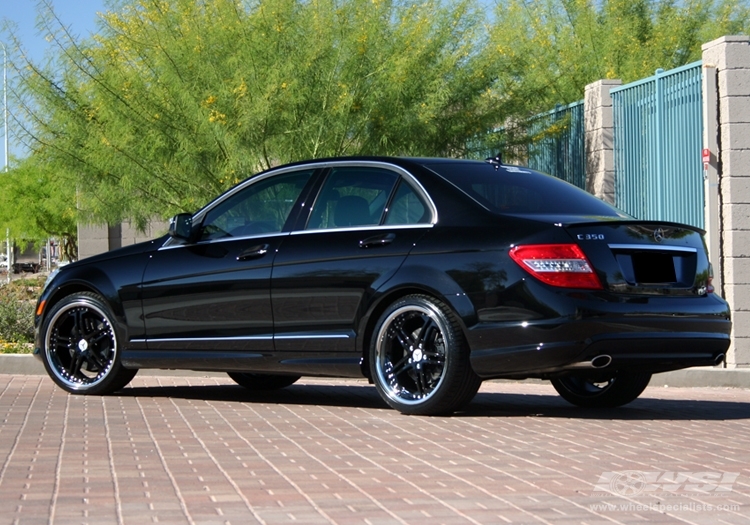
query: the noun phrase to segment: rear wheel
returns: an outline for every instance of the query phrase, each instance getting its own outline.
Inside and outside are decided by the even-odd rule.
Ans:
[[[274,390],[284,388],[293,384],[300,379],[300,376],[282,375],[273,375],[246,373],[241,373],[229,372],[228,376],[239,385],[247,389],[256,391],[267,390]]]
[[[578,406],[592,408],[610,408],[624,405],[634,400],[642,393],[649,383],[652,374],[640,372],[619,371],[607,378],[593,377],[582,375],[570,375],[551,379],[552,384],[558,393],[567,401]]]
[[[469,360],[469,349],[456,318],[445,304],[430,297],[419,295],[411,295],[398,300],[385,311],[378,322],[373,335],[370,351],[370,368],[376,388],[383,399],[393,408],[406,414],[423,415],[438,415],[451,413],[472,400],[481,385],[481,380],[472,370]]]
[[[45,368],[55,383],[68,392],[80,394],[106,394],[114,392],[126,386],[137,373],[137,369],[126,369],[121,364],[121,353],[120,340],[115,327],[114,317],[105,301],[99,296],[92,293],[84,292],[71,295],[63,299],[52,308],[41,328],[43,347],[41,354]]]

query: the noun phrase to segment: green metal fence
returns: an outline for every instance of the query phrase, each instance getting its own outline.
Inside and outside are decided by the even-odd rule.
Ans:
[[[527,122],[527,132],[532,141],[528,145],[528,167],[552,175],[584,189],[586,185],[585,166],[585,139],[584,116],[584,102],[582,100],[565,106],[558,105],[555,109],[535,116]]]
[[[483,137],[479,137],[467,145],[467,157],[481,159],[494,156],[500,151],[503,155],[503,159],[512,162],[517,162],[539,171],[550,174],[585,189],[585,148],[584,103],[583,100],[567,105],[559,105],[553,110],[536,115],[516,127],[510,132],[504,127],[493,130]],[[496,149],[487,149],[487,145],[493,142],[497,143]],[[509,135],[516,138],[507,141]]]
[[[704,216],[703,212],[704,198],[701,152],[702,142],[702,118],[701,61],[668,71],[658,70],[654,76],[610,90],[614,113],[615,192],[615,203],[619,208],[640,219],[677,221],[703,228]]]

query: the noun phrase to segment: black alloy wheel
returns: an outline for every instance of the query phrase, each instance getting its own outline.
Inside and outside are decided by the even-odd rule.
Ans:
[[[643,392],[648,385],[652,374],[635,371],[618,371],[608,378],[591,377],[584,375],[569,375],[551,379],[552,384],[557,392],[567,401],[577,406],[589,408],[611,408],[621,406],[633,401]]]
[[[420,415],[439,415],[450,414],[472,400],[481,385],[481,380],[472,370],[469,360],[469,350],[458,322],[449,308],[443,303],[431,297],[420,295],[411,295],[398,300],[383,313],[374,330],[370,351],[370,368],[376,388],[383,399],[393,408],[405,414]]]
[[[288,375],[275,375],[248,373],[227,372],[228,376],[239,385],[249,390],[257,391],[282,389],[291,385],[301,378],[300,376]]]
[[[120,362],[120,347],[114,323],[114,317],[107,305],[101,297],[92,293],[84,292],[70,295],[55,305],[47,316],[42,327],[42,340],[44,346],[41,353],[44,365],[48,373],[58,386],[71,393],[84,394],[106,394],[114,392],[126,386],[137,373],[137,369],[125,369]]]

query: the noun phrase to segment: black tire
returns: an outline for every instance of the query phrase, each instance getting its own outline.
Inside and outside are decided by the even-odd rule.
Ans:
[[[126,369],[121,364],[121,338],[117,333],[114,317],[109,307],[101,297],[93,293],[83,292],[65,297],[51,309],[43,323],[41,330],[42,349],[41,355],[46,371],[58,386],[70,393],[100,395],[112,393],[125,387],[137,373],[137,369]]]
[[[239,385],[249,390],[257,391],[282,389],[291,385],[301,378],[300,376],[286,375],[274,375],[247,373],[242,373],[228,372],[228,376]]]
[[[459,324],[451,310],[443,303],[431,297],[420,295],[409,295],[395,302],[382,314],[372,334],[369,356],[369,362],[373,380],[378,392],[388,405],[404,414],[419,415],[444,415],[452,413],[471,401],[481,385],[481,379],[474,373],[469,360],[469,349]]]
[[[632,371],[618,371],[608,378],[592,377],[578,374],[559,377],[551,379],[552,384],[557,392],[566,400],[572,404],[582,407],[591,408],[611,408],[621,406],[631,402],[637,398],[648,385],[652,374]]]

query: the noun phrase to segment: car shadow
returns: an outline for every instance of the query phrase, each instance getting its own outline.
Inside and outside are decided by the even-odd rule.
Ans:
[[[686,399],[682,400],[650,398],[647,391],[644,396],[625,406],[614,409],[589,409],[572,406],[555,394],[517,394],[480,391],[471,403],[451,417],[475,418],[482,417],[526,417],[609,420],[723,420],[750,419],[750,403]],[[171,398],[212,401],[357,408],[372,409],[390,409],[377,393],[375,387],[370,385],[331,385],[297,384],[280,390],[256,392],[234,385],[128,387],[115,394],[124,397]]]

